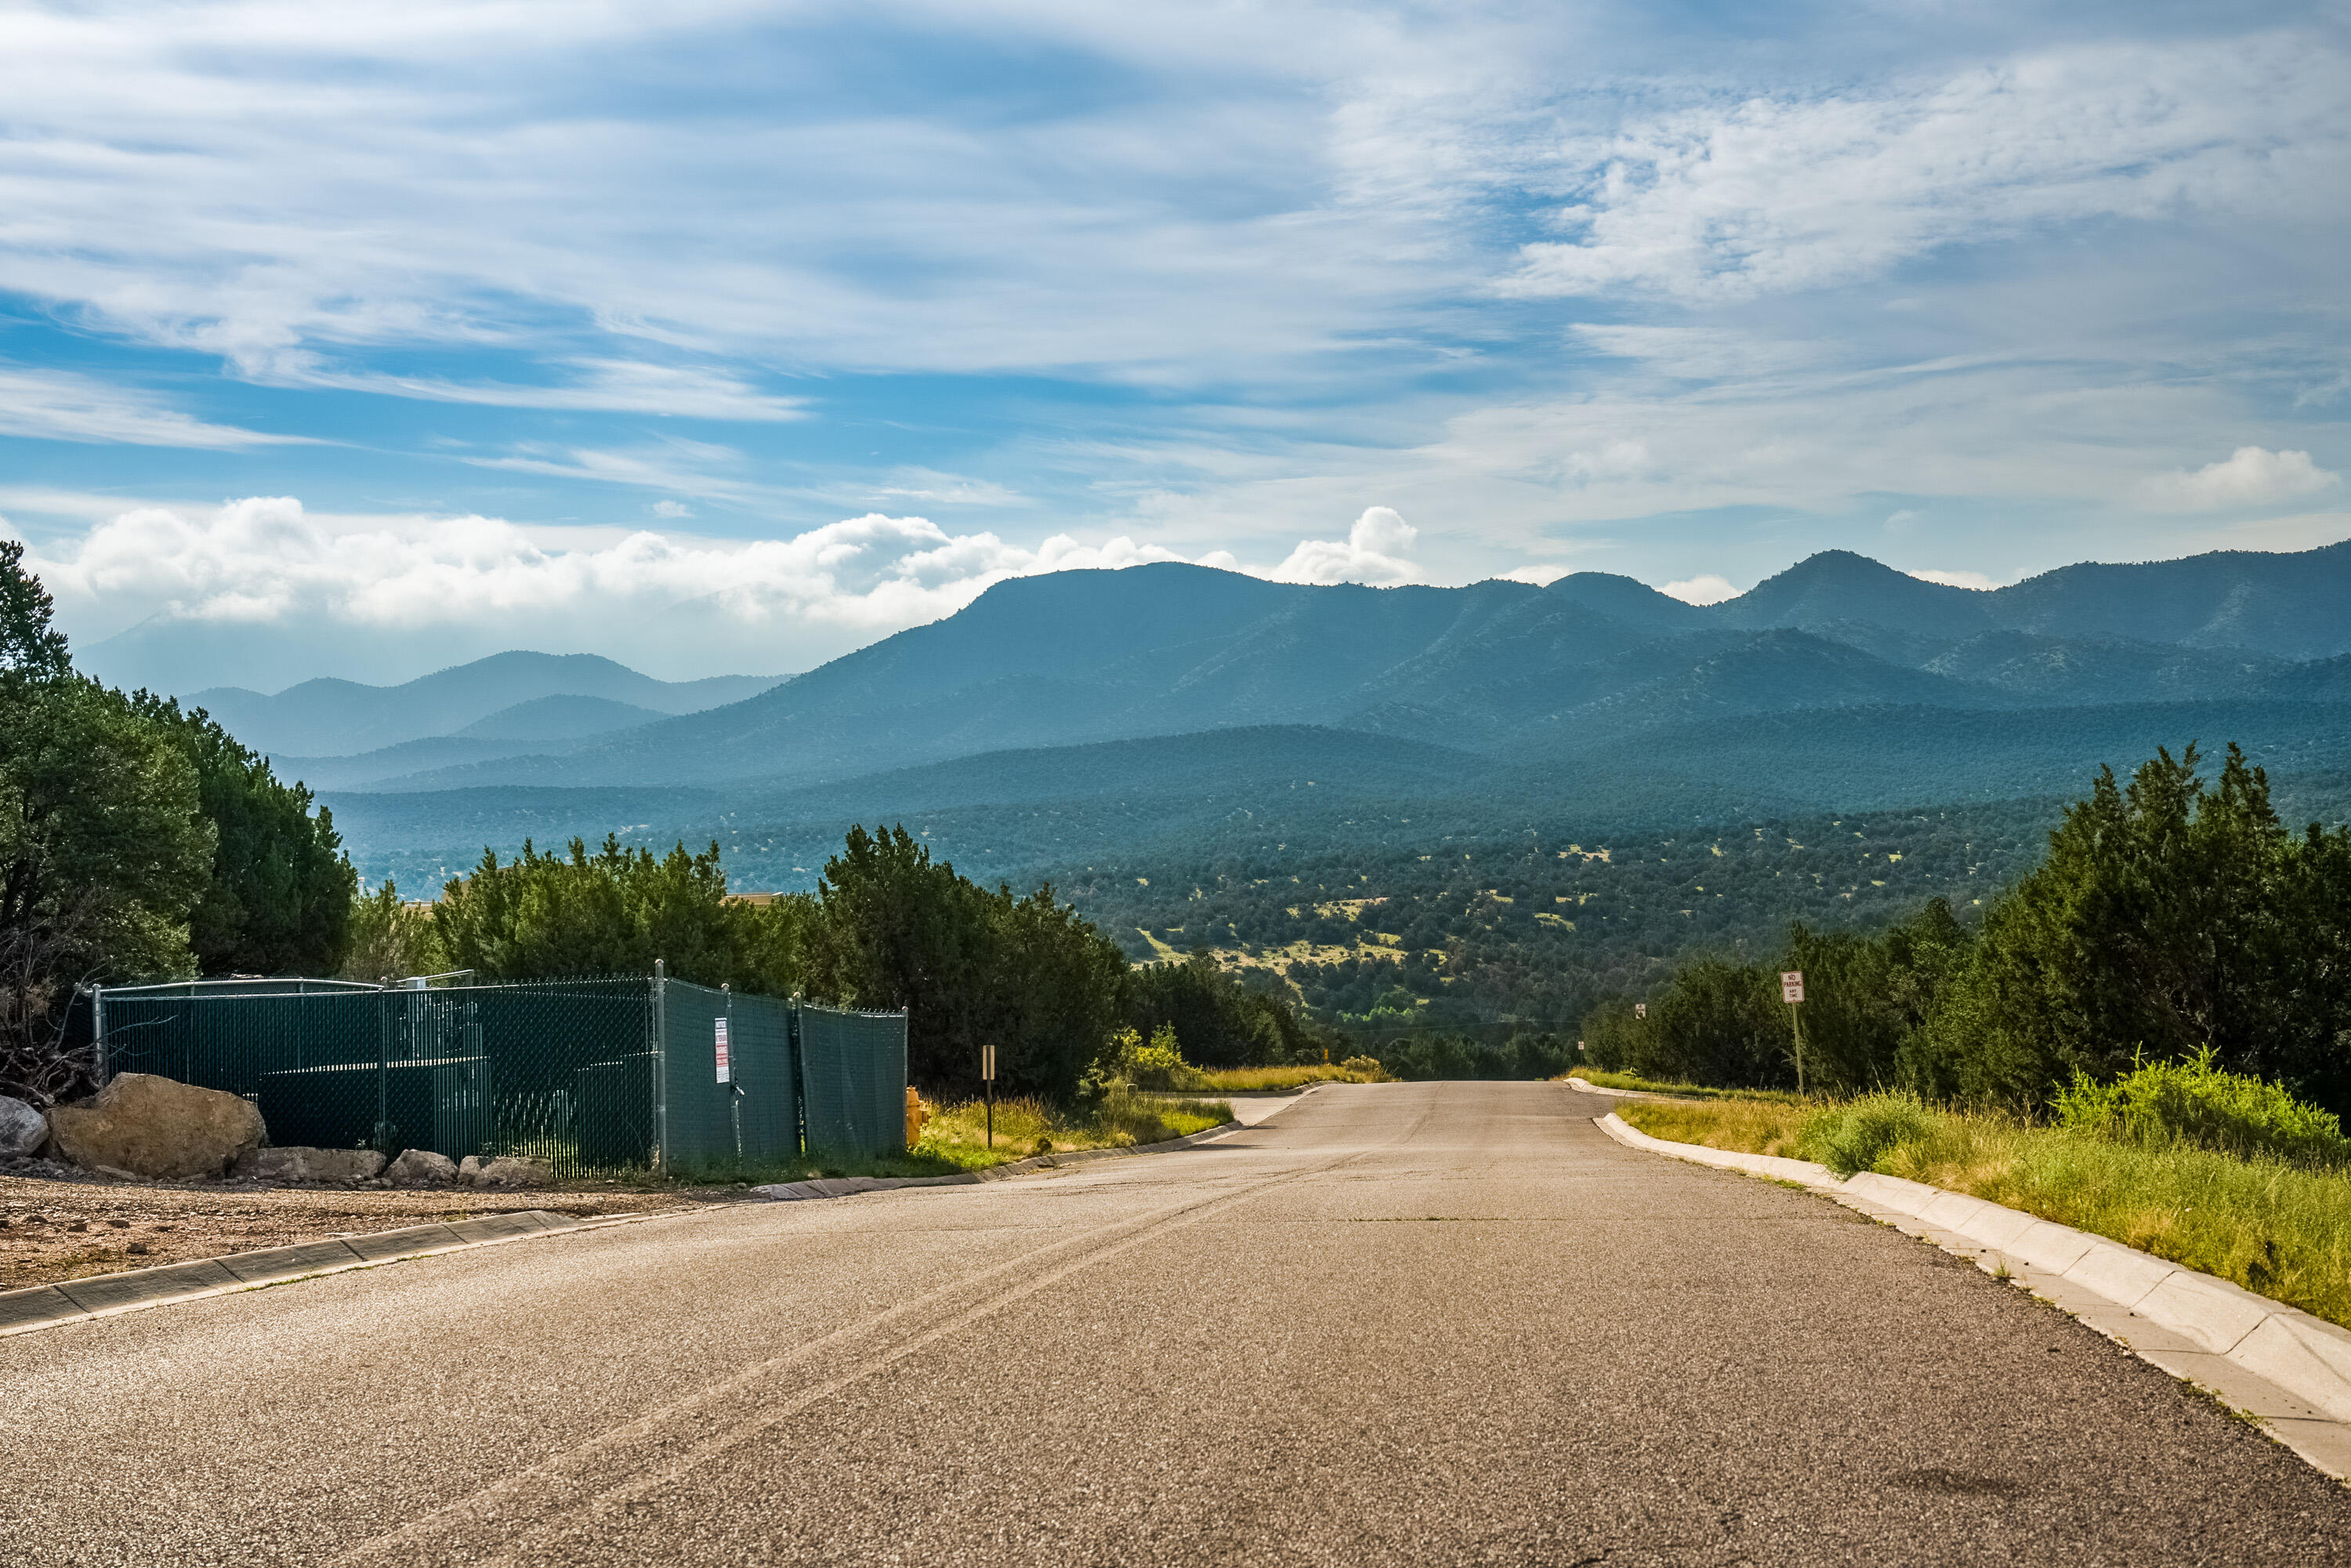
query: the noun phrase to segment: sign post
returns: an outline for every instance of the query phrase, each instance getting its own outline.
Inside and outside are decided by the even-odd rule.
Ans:
[[[987,1103],[987,1148],[993,1149],[993,1088],[996,1076],[996,1047],[992,1041],[982,1044],[981,1070]]]
[[[743,1091],[731,1071],[731,982],[721,987],[725,1010],[714,1019],[715,1066],[716,1082],[728,1086],[730,1120],[738,1165],[742,1157],[741,1102]]]
[[[1790,1008],[1793,1035],[1799,1093],[1803,1093],[1803,1044],[1801,1023],[1801,1005],[1804,999],[1803,977],[1802,971],[1787,971],[1781,974],[1783,1000]]]

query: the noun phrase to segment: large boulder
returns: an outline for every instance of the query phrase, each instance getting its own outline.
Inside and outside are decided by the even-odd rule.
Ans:
[[[553,1185],[553,1172],[546,1162],[533,1158],[516,1156],[500,1156],[486,1159],[469,1155],[459,1166],[458,1180],[465,1185],[488,1188],[505,1187],[509,1188],[542,1187]]]
[[[48,1137],[47,1119],[32,1105],[11,1097],[0,1096],[0,1158],[26,1157],[37,1154]]]
[[[54,1107],[47,1118],[58,1155],[76,1166],[143,1177],[167,1179],[222,1176],[262,1145],[266,1134],[259,1110],[239,1096],[142,1073],[122,1073],[90,1099]]]
[[[452,1184],[457,1177],[457,1164],[438,1152],[412,1147],[394,1159],[382,1174],[394,1184],[403,1186],[439,1186]]]
[[[371,1180],[385,1170],[385,1158],[380,1152],[365,1149],[329,1149],[302,1146],[260,1148],[238,1162],[233,1174],[242,1178],[294,1183],[350,1182]]]

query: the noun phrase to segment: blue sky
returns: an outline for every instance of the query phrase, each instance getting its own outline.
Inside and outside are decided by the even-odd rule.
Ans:
[[[1180,557],[1301,580],[1446,582],[1604,569],[1706,598],[1835,546],[1954,581],[1996,583],[2074,560],[2312,546],[2351,536],[2345,257],[2351,241],[2351,27],[2336,5],[1562,5],[603,4],[594,0],[112,5],[0,5],[0,528],[27,539],[87,662],[117,680],[278,686],[316,673],[392,680],[509,645],[603,653],[666,676],[793,670],[954,609],[1006,574]]]

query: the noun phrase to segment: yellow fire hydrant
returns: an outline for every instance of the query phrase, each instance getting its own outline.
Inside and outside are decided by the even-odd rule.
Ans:
[[[905,1108],[904,1116],[906,1146],[911,1149],[918,1144],[924,1126],[932,1115],[932,1107],[923,1100],[915,1088],[910,1084],[905,1090]]]

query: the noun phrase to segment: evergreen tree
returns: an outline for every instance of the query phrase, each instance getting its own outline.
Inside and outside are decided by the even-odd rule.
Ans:
[[[2048,858],[1990,910],[1970,961],[1955,973],[1909,1057],[1915,1084],[1926,1092],[2036,1107],[2077,1069],[2101,1080],[2126,1070],[2135,1059],[2182,1060],[2209,1048],[2223,1069],[2270,1077],[2331,1105],[2343,1104],[2351,1008],[2341,985],[2351,916],[2351,854],[2342,831],[2288,834],[2270,804],[2267,777],[2231,746],[2216,789],[2204,785],[2193,745],[2177,758],[2163,749],[2122,787],[2108,768],[2051,835]]]
[[[909,1076],[943,1093],[977,1093],[981,1045],[997,1048],[999,1093],[1032,1093],[1067,1101],[1111,1054],[1123,999],[1126,964],[1119,948],[1042,887],[1025,899],[980,888],[939,862],[901,825],[882,833],[853,828],[825,870],[808,948],[808,985],[811,996],[860,1007],[908,1009]]]
[[[201,810],[217,827],[217,839],[209,886],[190,918],[190,941],[200,969],[206,974],[334,975],[344,963],[358,883],[327,810],[317,806],[306,785],[277,780],[267,758],[241,745],[200,708],[183,713],[176,701],[141,691],[130,699],[134,709],[172,739],[196,769]]]
[[[520,856],[507,862],[490,851],[469,876],[449,882],[434,912],[434,931],[444,961],[486,981],[595,975],[647,975],[659,958],[672,977],[714,987],[724,984],[769,994],[789,994],[796,978],[799,931],[807,901],[783,900],[767,907],[729,901],[717,844],[691,855],[679,844],[661,858],[645,849],[625,849],[610,835],[592,856],[582,840],[571,840],[567,854],[540,853],[528,841]]]

